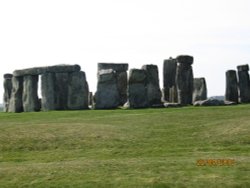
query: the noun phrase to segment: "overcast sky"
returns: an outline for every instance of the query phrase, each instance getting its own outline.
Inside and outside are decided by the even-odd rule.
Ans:
[[[194,56],[193,68],[195,77],[205,77],[207,81],[208,95],[225,95],[225,71],[229,69],[236,69],[237,65],[250,63],[250,0],[38,0],[0,0],[0,79],[3,83],[3,73],[12,73],[14,69],[18,69],[59,64],[79,64],[86,73],[91,92],[96,90],[97,62],[124,62],[129,63],[129,68],[140,68],[144,64],[157,64],[162,88],[162,67],[164,59],[182,54],[188,54]],[[3,87],[0,87],[0,94],[3,95]]]

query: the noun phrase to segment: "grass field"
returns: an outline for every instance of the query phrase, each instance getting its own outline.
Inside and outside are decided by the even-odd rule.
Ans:
[[[250,187],[250,104],[224,107],[192,107],[165,109],[114,110],[61,111],[13,114],[9,113],[0,113],[0,187],[81,187],[154,187],[158,188],[169,187]],[[233,164],[209,163],[213,160],[219,161],[217,159],[234,160]],[[206,161],[203,167],[196,164],[198,160]]]

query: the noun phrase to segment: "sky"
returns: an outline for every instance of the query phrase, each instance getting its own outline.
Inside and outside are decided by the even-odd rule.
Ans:
[[[60,64],[79,64],[86,74],[89,85],[91,91],[96,91],[97,75],[97,62],[129,63],[129,68],[140,68],[145,64],[153,64],[158,65],[159,71],[160,85],[162,88],[162,74],[163,60],[183,54],[192,55],[194,59],[193,69],[195,77],[206,77],[208,96],[225,95],[225,72],[230,69],[236,69],[236,65],[250,64],[250,0],[41,0],[0,0],[0,82],[3,83],[3,74],[19,69]],[[3,95],[3,86],[0,86],[0,95]]]

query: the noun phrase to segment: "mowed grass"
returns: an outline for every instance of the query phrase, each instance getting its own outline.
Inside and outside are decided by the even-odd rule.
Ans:
[[[239,106],[215,107],[192,107],[165,109],[113,110],[58,111],[50,112],[24,113],[17,114],[9,113],[0,113],[0,187],[81,187],[160,187],[250,187],[250,105],[237,105]],[[200,159],[204,160],[213,159],[235,159],[235,165],[214,165],[198,166],[196,161]]]

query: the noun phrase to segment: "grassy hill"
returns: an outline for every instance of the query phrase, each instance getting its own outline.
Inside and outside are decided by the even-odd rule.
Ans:
[[[28,113],[13,114],[9,113],[0,113],[0,187],[91,187],[155,187],[159,188],[168,187],[250,187],[250,104],[224,107],[191,107],[166,109],[115,110],[60,111],[50,112]],[[226,161],[233,160],[235,163],[218,163],[219,159]],[[204,166],[199,166],[202,160]]]

